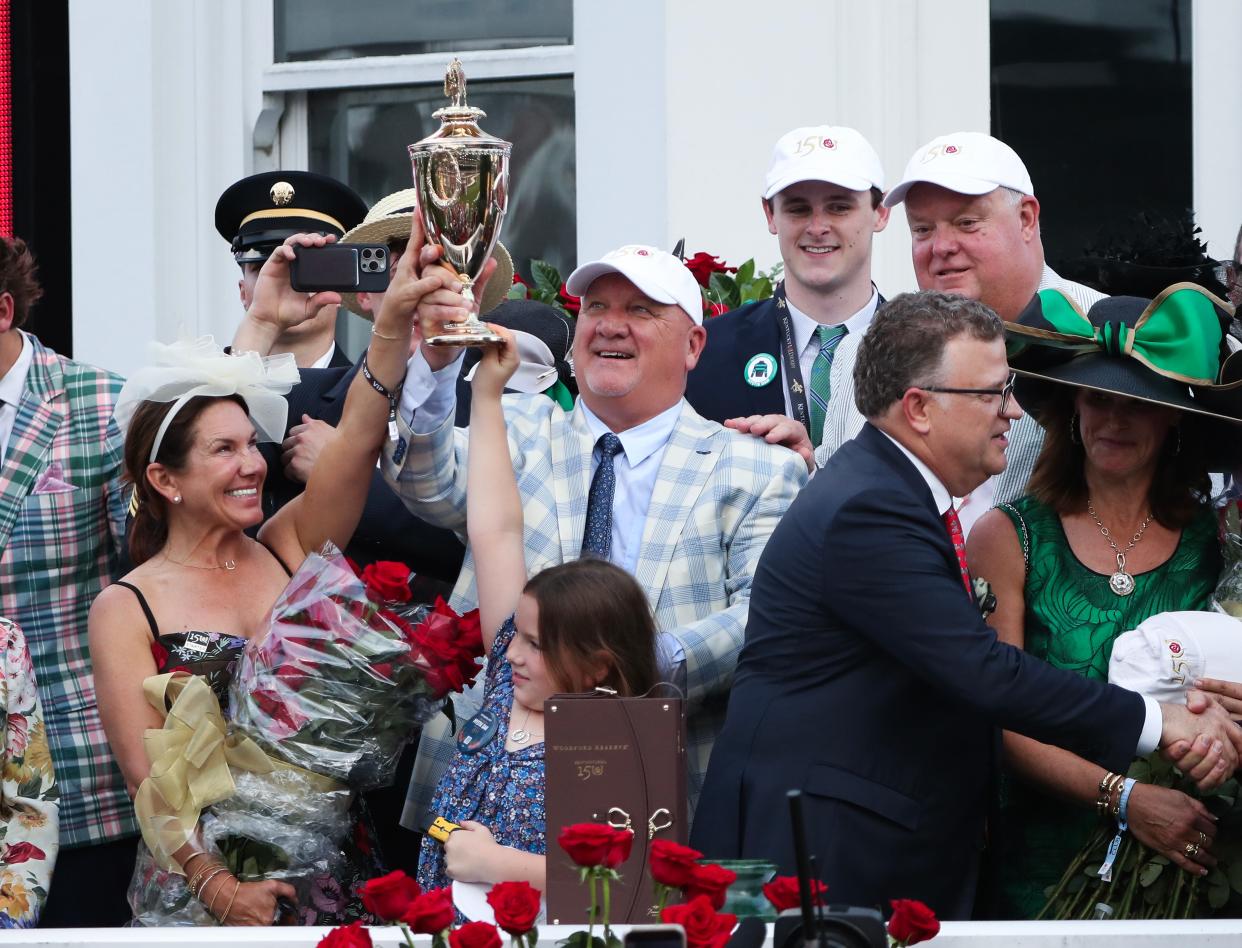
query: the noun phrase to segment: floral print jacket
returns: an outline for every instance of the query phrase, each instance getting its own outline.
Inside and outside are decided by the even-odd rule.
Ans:
[[[0,641],[3,645],[3,674],[0,678],[0,718],[4,724],[3,776],[0,785],[0,928],[34,928],[47,897],[58,848],[58,796],[43,715],[37,695],[32,660],[24,635],[16,624],[0,616]]]

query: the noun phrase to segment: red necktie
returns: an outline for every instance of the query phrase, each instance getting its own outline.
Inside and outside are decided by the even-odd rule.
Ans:
[[[951,506],[942,518],[945,524],[958,559],[962,580],[968,596],[973,596],[970,576],[967,563],[964,537],[960,522],[954,509]]]

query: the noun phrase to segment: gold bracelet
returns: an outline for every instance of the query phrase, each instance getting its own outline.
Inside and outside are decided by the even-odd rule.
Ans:
[[[239,890],[241,884],[240,879],[237,879],[235,883],[235,888],[230,899],[228,904],[225,909],[222,916],[217,919],[222,925],[226,923],[226,921],[229,916]]]
[[[374,336],[384,340],[402,342],[407,341],[399,337],[381,333],[377,330],[373,323],[371,333]]]
[[[199,884],[196,891],[192,894],[202,902],[202,896],[207,885],[214,877],[222,872],[228,872],[227,867],[223,866],[213,867],[213,869]]]
[[[214,917],[216,917],[214,911],[214,903],[223,889],[217,889],[217,892],[212,897],[207,906],[208,913]]]
[[[197,891],[202,878],[219,864],[209,863],[202,867],[188,880],[187,887],[192,895],[197,896]]]

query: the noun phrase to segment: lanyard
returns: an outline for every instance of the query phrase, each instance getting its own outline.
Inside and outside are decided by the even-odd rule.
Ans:
[[[786,298],[784,280],[775,286],[773,297],[777,310],[778,322],[781,335],[781,354],[783,373],[793,415],[809,432],[810,426],[809,411],[802,376],[799,357],[795,344],[792,321]]]

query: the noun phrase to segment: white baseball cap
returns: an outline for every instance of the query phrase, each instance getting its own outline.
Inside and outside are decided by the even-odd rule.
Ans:
[[[977,132],[958,132],[938,137],[917,150],[907,164],[901,182],[886,195],[883,205],[892,207],[903,201],[908,191],[915,183],[927,182],[964,195],[981,195],[1003,186],[1030,196],[1035,196],[1030,176],[1023,162],[1012,148],[992,136]]]
[[[1110,659],[1108,680],[1112,683],[1164,702],[1183,703],[1186,692],[1200,676],[1236,681],[1242,680],[1242,649],[1237,648],[1242,634],[1242,622],[1232,616],[1213,612],[1169,612],[1155,615],[1115,639]]]
[[[856,191],[866,191],[872,188],[884,189],[884,176],[879,156],[869,142],[857,131],[849,127],[821,125],[797,128],[783,135],[775,144],[765,180],[763,199],[769,199],[790,185],[805,181],[823,181]]]
[[[664,304],[674,304],[682,308],[695,323],[701,325],[703,320],[702,293],[697,280],[681,259],[660,249],[643,245],[626,245],[605,255],[600,260],[582,265],[575,269],[566,282],[566,289],[572,295],[582,297],[596,279],[609,273],[620,273],[653,301]]]

